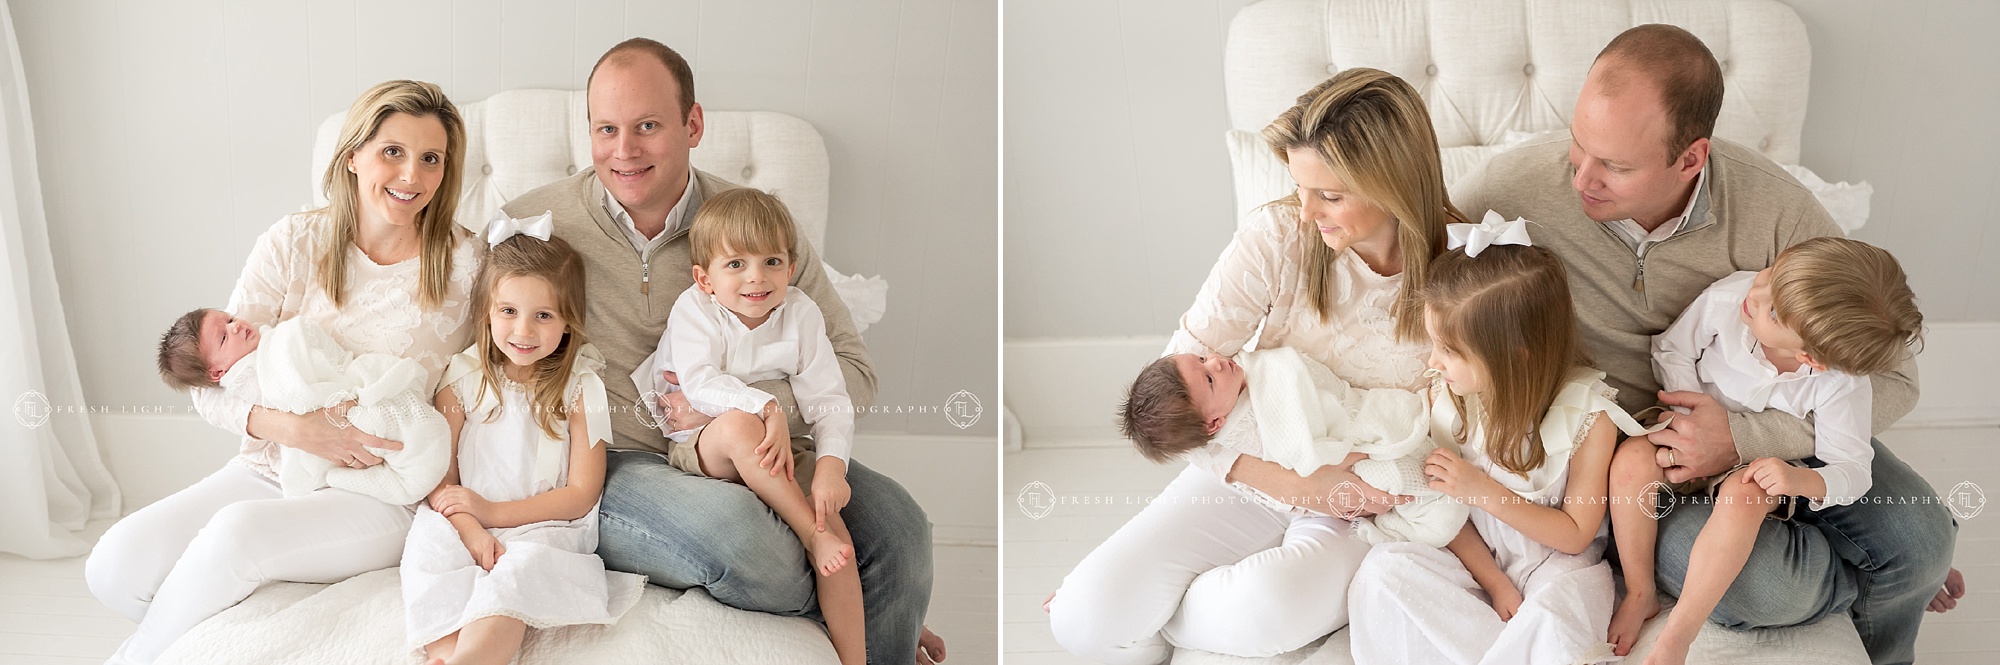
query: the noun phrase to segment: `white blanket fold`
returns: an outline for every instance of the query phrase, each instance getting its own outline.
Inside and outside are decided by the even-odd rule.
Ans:
[[[1355,474],[1374,488],[1417,499],[1371,519],[1354,520],[1355,533],[1369,543],[1408,541],[1441,548],[1455,538],[1468,515],[1468,507],[1428,487],[1423,472],[1424,460],[1433,449],[1424,397],[1408,390],[1354,388],[1323,365],[1286,346],[1243,353],[1240,357],[1265,459],[1305,475],[1328,464],[1339,464],[1355,451],[1370,456],[1354,465]]]
[[[351,400],[358,404],[347,411],[345,423],[371,435],[404,444],[402,450],[367,449],[385,462],[357,470],[287,447],[283,448],[280,481],[286,496],[298,496],[329,486],[371,496],[395,505],[417,503],[439,484],[447,469],[451,449],[449,425],[431,404],[427,371],[415,360],[380,354],[351,355],[321,327],[303,317],[295,317],[263,331],[262,342],[252,357],[257,394],[255,404],[300,415]]]

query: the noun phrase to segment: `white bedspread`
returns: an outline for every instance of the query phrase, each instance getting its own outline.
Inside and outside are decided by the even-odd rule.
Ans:
[[[418,653],[404,649],[402,603],[398,582],[400,569],[392,568],[367,573],[333,585],[278,583],[265,586],[242,603],[207,620],[176,642],[158,661],[157,665],[217,665],[283,663],[420,663]],[[698,589],[683,592],[647,585],[642,600],[614,626],[571,626],[528,633],[518,665],[573,663],[621,664],[832,664],[838,661],[823,629],[813,620],[733,609],[720,604]]]

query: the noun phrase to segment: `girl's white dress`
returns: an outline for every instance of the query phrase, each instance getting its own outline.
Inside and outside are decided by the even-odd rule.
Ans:
[[[1523,601],[1514,618],[1503,622],[1459,559],[1447,550],[1408,542],[1376,545],[1356,574],[1349,593],[1353,656],[1356,663],[1553,664],[1592,663],[1614,659],[1606,637],[1615,593],[1608,564],[1601,559],[1608,540],[1608,520],[1583,554],[1571,555],[1540,544],[1475,505],[1469,516],[1507,576],[1522,593]],[[1524,477],[1500,467],[1484,450],[1484,433],[1476,424],[1461,448],[1452,435],[1462,424],[1445,388],[1434,386],[1431,391],[1432,436],[1440,446],[1459,449],[1462,457],[1526,500],[1560,509],[1564,500],[1571,456],[1600,414],[1610,416],[1620,429],[1633,436],[1646,431],[1614,402],[1615,390],[1604,384],[1602,371],[1574,369],[1539,426],[1547,461]]]
[[[612,624],[636,603],[644,589],[644,576],[606,570],[596,552],[598,531],[598,507],[579,519],[547,521],[489,531],[506,547],[490,572],[478,566],[450,523],[426,504],[415,515],[403,555],[401,574],[406,612],[406,637],[416,649],[456,631],[472,621],[486,616],[509,616],[537,629],[576,624]],[[500,390],[483,390],[477,348],[452,356],[442,383],[455,392],[465,410],[458,455],[461,484],[492,503],[519,500],[566,485],[569,454],[568,428],[559,426],[560,439],[549,439],[535,422],[527,387],[502,378]],[[593,346],[583,346],[565,390],[565,403],[583,402],[586,428],[593,447],[613,436],[602,379],[603,359]]]

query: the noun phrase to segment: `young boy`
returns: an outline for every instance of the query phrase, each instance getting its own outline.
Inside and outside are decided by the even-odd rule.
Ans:
[[[366,433],[405,444],[401,451],[369,450],[385,463],[361,468],[346,468],[289,447],[281,448],[280,483],[286,496],[302,495],[329,486],[365,494],[393,504],[412,504],[424,498],[446,474],[451,448],[449,426],[432,405],[426,372],[417,361],[383,354],[351,355],[318,325],[301,316],[260,329],[219,310],[198,309],[181,316],[161,339],[157,360],[163,381],[177,391],[216,386],[259,406],[302,414],[352,400],[359,403],[345,413],[348,421]]]
[[[1819,237],[1782,251],[1769,269],[1726,276],[1704,291],[1673,325],[1653,339],[1653,365],[1665,391],[1703,391],[1733,412],[1758,412],[1770,407],[1801,418],[1814,417],[1816,464],[1797,465],[1773,458],[1759,459],[1711,479],[1677,487],[1678,494],[1706,490],[1714,499],[1713,510],[1693,549],[1680,598],[1647,663],[1684,663],[1690,643],[1749,557],[1762,518],[1789,519],[1797,504],[1787,497],[1804,497],[1812,511],[1857,500],[1871,487],[1871,390],[1867,376],[1896,366],[1920,336],[1922,317],[1898,261],[1885,250],[1846,238]],[[1614,533],[1628,591],[1611,621],[1610,638],[1618,655],[1627,655],[1636,641],[1640,624],[1660,611],[1654,567],[1657,527],[1650,484],[1664,481],[1659,448],[1642,436],[1626,439],[1614,456],[1610,492]]]
[[[853,433],[853,408],[819,308],[802,290],[788,285],[797,267],[793,262],[796,227],[787,209],[773,195],[742,187],[714,194],[704,201],[690,227],[689,242],[695,284],[676,299],[657,350],[638,365],[631,378],[641,394],[685,391],[689,406],[714,420],[705,426],[670,433],[669,463],[688,473],[745,484],[799,534],[818,572],[819,601],[835,648],[843,663],[858,665],[864,660],[865,644],[859,577],[851,563],[853,549],[839,512],[850,500],[845,474]],[[793,478],[788,419],[775,398],[748,385],[770,379],[788,379],[817,451],[810,503]]]

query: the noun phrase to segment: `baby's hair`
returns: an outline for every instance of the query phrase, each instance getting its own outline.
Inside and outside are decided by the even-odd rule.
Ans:
[[[1142,370],[1119,409],[1121,432],[1133,441],[1141,455],[1156,463],[1167,462],[1187,452],[1204,446],[1209,440],[1204,421],[1194,402],[1172,354],[1152,362]]]
[[[180,316],[160,339],[158,354],[158,368],[163,381],[172,389],[185,392],[201,388],[218,386],[218,382],[209,377],[208,368],[199,346],[199,334],[203,321],[210,309],[199,308]]]
[[[1770,285],[1772,304],[1779,322],[1799,334],[1808,353],[1829,367],[1860,376],[1888,371],[1906,358],[1907,348],[1921,339],[1923,318],[1900,264],[1888,251],[1863,242],[1839,237],[1816,237],[1781,251],[1773,266]]]
[[[793,240],[797,237],[796,225],[786,206],[774,196],[752,188],[745,187],[722,191],[709,196],[703,201],[691,225],[689,234],[690,252],[693,265],[707,267],[712,260],[731,251],[744,254],[769,255],[784,254],[788,262],[797,258]]]
[[[1435,344],[1470,361],[1484,376],[1487,389],[1478,396],[1476,414],[1468,412],[1465,400],[1453,394],[1452,401],[1466,424],[1457,434],[1462,443],[1476,415],[1484,429],[1486,451],[1504,468],[1522,475],[1547,461],[1537,426],[1573,368],[1590,365],[1588,355],[1581,345],[1564,267],[1554,254],[1545,248],[1520,245],[1489,245],[1477,258],[1452,250],[1435,259],[1431,280],[1424,289],[1424,300],[1436,334]]]
[[[484,391],[497,390],[501,368],[510,362],[493,337],[490,319],[495,292],[502,279],[513,277],[539,277],[548,282],[556,296],[558,310],[568,329],[554,351],[535,363],[531,380],[528,385],[536,422],[550,438],[561,439],[558,425],[567,420],[569,408],[564,389],[581,347],[588,341],[584,329],[585,303],[585,274],[581,257],[559,236],[545,241],[523,234],[513,236],[491,248],[486,254],[473,290],[471,312],[481,324],[475,326],[476,347],[483,353],[481,396],[470,400],[474,404],[483,399]],[[488,418],[498,417],[497,408]]]

